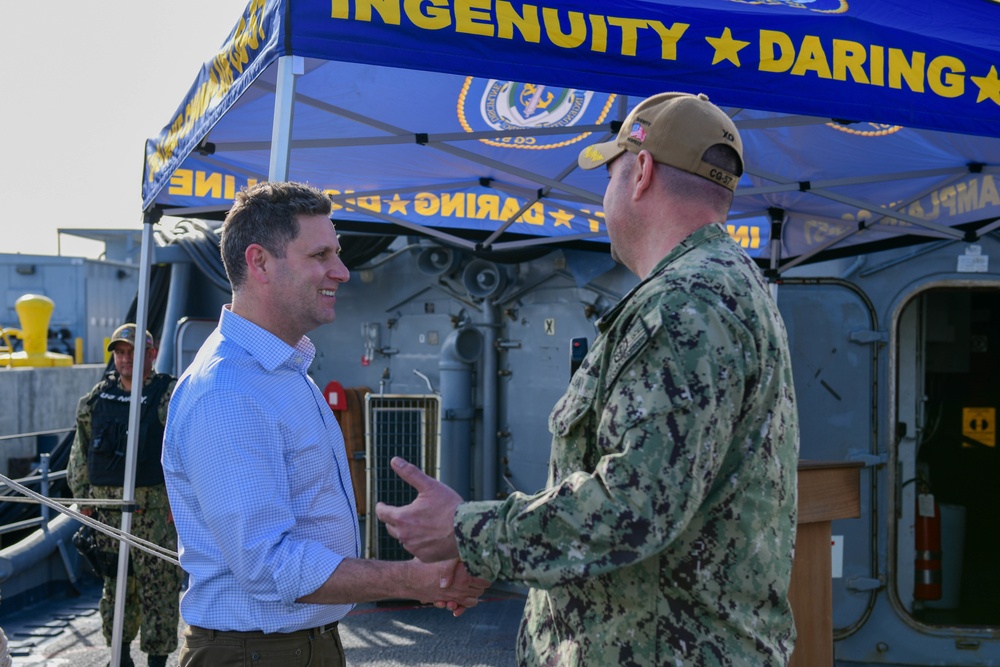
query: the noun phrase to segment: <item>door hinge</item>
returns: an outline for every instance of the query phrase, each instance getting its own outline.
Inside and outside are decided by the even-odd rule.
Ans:
[[[856,330],[849,333],[849,340],[853,342],[861,344],[882,343],[888,343],[888,333],[883,331],[871,330]]]
[[[884,587],[884,583],[881,578],[855,577],[846,579],[846,586],[849,590],[860,591],[866,591],[879,590]]]
[[[873,454],[859,450],[849,450],[847,460],[850,462],[862,462],[865,467],[870,467],[884,465],[888,462],[888,453],[878,454]]]

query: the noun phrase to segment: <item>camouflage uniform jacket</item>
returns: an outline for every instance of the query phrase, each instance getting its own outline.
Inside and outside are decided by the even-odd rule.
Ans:
[[[599,336],[549,418],[553,441],[547,490],[530,496],[516,492],[503,501],[464,503],[457,512],[455,526],[461,556],[473,574],[490,579],[519,581],[531,586],[518,639],[518,661],[523,665],[785,666],[794,642],[794,624],[787,596],[796,523],[798,424],[785,327],[758,269],[718,224],[694,232],[677,247],[598,324]]]
[[[118,499],[122,498],[123,490],[121,486],[91,486],[87,465],[87,454],[91,441],[91,399],[97,394],[104,383],[103,379],[89,392],[80,399],[77,410],[77,428],[67,467],[67,480],[75,498]],[[144,510],[168,512],[169,506],[165,484],[161,483],[153,486],[135,488],[135,501],[139,508]],[[161,424],[165,424],[169,403],[176,381],[168,383],[157,408],[158,416]],[[157,374],[151,372],[144,382],[144,391],[153,381]],[[117,381],[117,387],[123,388],[116,372],[109,375]]]

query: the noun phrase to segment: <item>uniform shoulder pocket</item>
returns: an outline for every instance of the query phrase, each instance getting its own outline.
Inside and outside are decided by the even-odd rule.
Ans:
[[[591,411],[596,399],[598,380],[596,376],[597,367],[590,365],[585,361],[574,375],[568,389],[554,407],[549,418],[549,431],[556,436],[565,436]]]

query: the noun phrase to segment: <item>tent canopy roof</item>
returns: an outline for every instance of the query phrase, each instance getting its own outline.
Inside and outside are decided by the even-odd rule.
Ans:
[[[334,218],[375,230],[418,230],[456,245],[506,247],[569,241],[605,241],[601,204],[606,175],[576,168],[580,147],[608,138],[640,98],[666,90],[703,92],[732,115],[744,139],[747,167],[730,214],[730,230],[757,259],[815,256],[823,251],[855,252],[899,236],[972,240],[1000,216],[1000,31],[1000,4],[983,0],[823,0],[769,3],[735,0],[713,2],[638,0],[612,6],[591,0],[520,3],[503,0],[444,0],[434,4],[384,0],[252,0],[217,54],[207,60],[190,92],[159,135],[147,141],[143,203],[172,215],[217,218],[226,211],[237,188],[276,175],[327,189],[336,202]]]

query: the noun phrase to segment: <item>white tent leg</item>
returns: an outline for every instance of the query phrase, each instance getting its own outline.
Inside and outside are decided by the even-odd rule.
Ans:
[[[124,485],[122,500],[128,504],[134,503],[139,426],[143,383],[145,354],[136,353],[133,362],[133,378],[140,378],[132,383],[131,389]],[[152,227],[161,215],[155,211],[144,215],[140,258],[139,281],[136,314],[136,343],[144,339],[144,332],[148,329],[147,317],[152,238]],[[129,544],[122,540],[119,544],[119,554],[112,638],[112,665],[120,664],[122,644],[129,557]],[[122,505],[121,532],[131,534],[132,509],[126,505]]]
[[[295,92],[295,76],[304,73],[304,62],[300,56],[282,56],[278,61],[277,84],[275,94],[275,104],[272,128],[272,137],[268,178],[271,182],[287,180],[289,172],[290,150]]]

